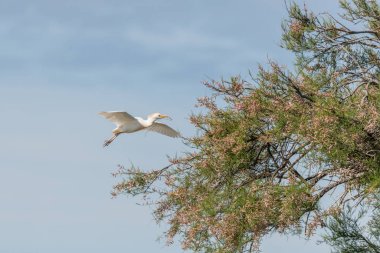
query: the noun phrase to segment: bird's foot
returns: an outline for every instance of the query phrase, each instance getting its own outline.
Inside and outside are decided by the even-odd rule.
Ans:
[[[106,140],[103,145],[103,147],[105,147],[109,145],[112,141],[108,140]]]

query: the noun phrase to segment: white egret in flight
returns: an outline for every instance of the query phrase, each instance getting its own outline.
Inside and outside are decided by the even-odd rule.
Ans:
[[[119,134],[126,133],[132,133],[141,130],[145,129],[150,131],[154,131],[167,136],[175,138],[180,137],[180,133],[176,131],[167,125],[165,124],[155,122],[156,120],[166,118],[170,118],[169,116],[159,113],[155,113],[148,115],[146,120],[142,118],[138,117],[134,117],[127,112],[115,111],[108,112],[100,112],[99,114],[112,122],[116,124],[116,128],[112,131],[114,135],[109,139],[105,141],[103,147],[108,146]]]

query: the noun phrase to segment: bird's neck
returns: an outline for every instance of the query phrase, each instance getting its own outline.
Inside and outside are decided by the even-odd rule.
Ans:
[[[152,117],[149,115],[146,120],[147,124],[151,125],[155,122],[156,118],[154,117]]]

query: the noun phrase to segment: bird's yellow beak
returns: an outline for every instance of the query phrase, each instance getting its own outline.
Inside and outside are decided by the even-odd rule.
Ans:
[[[161,114],[160,117],[160,119],[167,118],[171,120],[171,118],[167,115]]]

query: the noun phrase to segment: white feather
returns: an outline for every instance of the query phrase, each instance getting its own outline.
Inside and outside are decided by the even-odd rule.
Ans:
[[[116,127],[113,131],[113,136],[108,140],[106,140],[104,146],[109,145],[119,134],[124,133],[132,133],[144,129],[157,132],[164,135],[175,138],[180,137],[180,133],[176,131],[170,127],[164,124],[154,122],[157,120],[164,118],[171,118],[165,115],[158,113],[150,114],[146,120],[142,118],[138,117],[134,117],[127,112],[115,111],[110,111],[108,112],[100,112],[99,114],[114,123]]]
[[[180,137],[180,133],[176,131],[167,125],[166,124],[158,123],[154,123],[149,127],[148,126],[147,130],[152,131],[154,131],[161,134],[171,137],[176,138],[176,137]]]

